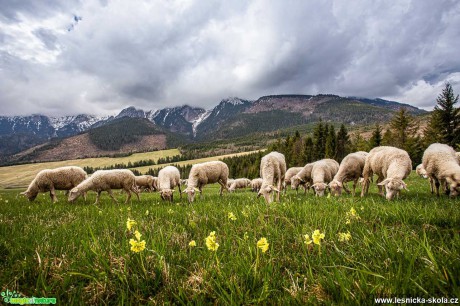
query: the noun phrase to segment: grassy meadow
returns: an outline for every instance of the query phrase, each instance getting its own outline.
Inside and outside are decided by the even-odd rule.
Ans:
[[[114,204],[105,192],[98,206],[93,205],[95,194],[90,193],[86,204],[82,198],[70,205],[63,194],[59,193],[59,203],[51,204],[48,194],[39,196],[34,203],[17,196],[19,190],[0,190],[0,290],[14,290],[27,297],[55,297],[60,305],[87,304],[275,304],[347,304],[362,305],[373,304],[376,297],[442,297],[451,298],[460,296],[460,200],[432,196],[429,192],[428,183],[413,173],[407,181],[410,192],[403,192],[398,200],[389,202],[376,194],[376,186],[372,186],[367,197],[316,198],[312,194],[304,195],[291,190],[281,198],[281,202],[268,205],[248,190],[218,196],[218,185],[206,186],[203,197],[190,204],[176,197],[173,204],[162,202],[157,193],[142,193],[140,202],[135,200],[130,204],[122,204],[126,195],[117,193],[120,204]],[[142,234],[139,240],[145,242],[145,250],[137,253],[130,250],[130,239],[135,239],[135,230]],[[306,233],[310,239],[317,228],[324,236],[319,245],[314,243],[306,244]],[[213,230],[218,247],[216,251],[208,250],[205,240]],[[265,253],[256,245],[264,236],[269,244]],[[137,223],[130,230],[126,229],[128,217]],[[350,233],[349,241],[340,241],[340,233]],[[188,245],[195,240],[196,246]]]
[[[159,158],[171,157],[176,155],[180,155],[180,151],[176,149],[163,150],[143,153],[136,153],[129,156],[121,157],[108,157],[88,158],[64,161],[50,162],[35,163],[19,165],[0,167],[0,188],[26,188],[34,178],[38,172],[44,169],[50,169],[71,165],[83,167],[104,167],[122,163],[125,164],[151,159],[157,162]],[[237,153],[223,155],[183,161],[171,163],[177,165],[186,165],[222,159],[228,157],[244,155],[256,152],[258,151],[252,151]],[[170,164],[162,164],[160,165],[154,165],[131,168],[129,169],[135,169],[145,174],[150,168],[156,169]]]

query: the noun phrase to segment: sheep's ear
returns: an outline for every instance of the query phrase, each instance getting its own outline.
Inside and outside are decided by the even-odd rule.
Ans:
[[[272,186],[271,187],[271,188],[273,191],[280,192],[278,189]]]
[[[21,192],[20,195],[26,195],[27,193],[27,191],[23,191],[25,192]]]
[[[316,183],[310,186],[313,188],[314,188],[319,185],[316,184]]]
[[[388,182],[390,180],[386,179],[381,182],[376,185],[380,186],[385,186]]]

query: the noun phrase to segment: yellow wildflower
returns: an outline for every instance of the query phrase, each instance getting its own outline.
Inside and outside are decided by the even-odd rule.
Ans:
[[[303,242],[308,245],[312,243],[313,241],[309,238],[311,237],[307,234],[305,234],[304,237],[305,241]]]
[[[269,246],[269,244],[266,238],[264,237],[260,239],[257,243],[257,247],[264,253],[268,250]]]
[[[231,212],[229,212],[228,215],[228,219],[233,220],[231,221],[236,221],[237,219],[235,215]]]
[[[130,231],[131,230],[133,226],[137,225],[137,222],[135,220],[131,219],[128,216],[128,219],[126,223],[127,229]]]
[[[217,251],[219,245],[216,241],[215,231],[212,231],[209,235],[209,236],[205,238],[206,245],[208,249],[208,250],[213,251]]]
[[[140,241],[141,236],[142,236],[139,231],[136,230],[135,233],[134,233],[137,240]]]
[[[149,210],[146,210],[145,212],[145,216],[148,216],[149,214]]]
[[[146,242],[144,240],[142,241],[135,241],[134,239],[130,239],[129,244],[130,242],[131,247],[131,251],[138,253],[144,250]]]
[[[348,233],[344,233],[342,232],[338,234],[339,236],[339,241],[342,242],[349,241],[351,239],[351,235],[349,231],[346,232]]]
[[[191,240],[189,243],[190,248],[191,247],[195,247],[196,245],[196,241],[195,240]]]
[[[320,232],[320,230],[315,230],[312,235],[313,241],[315,244],[319,245],[321,244],[321,240],[323,240],[325,236],[325,234]]]

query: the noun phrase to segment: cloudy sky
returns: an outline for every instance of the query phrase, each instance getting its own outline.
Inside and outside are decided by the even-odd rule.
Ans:
[[[377,97],[391,99],[431,110],[446,80],[452,84],[456,93],[460,92],[460,0],[335,1],[245,0],[220,1],[206,0],[132,0],[128,1],[114,0],[57,1],[35,0],[0,0],[0,115],[20,115],[38,113],[57,116],[81,113],[98,114],[113,114],[130,105],[147,110],[186,104],[208,108],[212,107],[224,98],[235,96],[247,99],[273,94],[307,94],[330,93],[347,96]]]

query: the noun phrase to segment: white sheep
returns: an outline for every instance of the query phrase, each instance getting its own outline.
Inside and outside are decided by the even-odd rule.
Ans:
[[[287,190],[287,185],[291,185],[291,179],[301,171],[304,167],[292,167],[288,169],[287,170],[285,174],[283,185],[284,191],[285,194]],[[295,185],[298,185],[294,188],[298,193],[298,188],[300,184],[304,189],[306,194],[307,188],[306,183],[302,182],[303,181],[298,180],[298,184]]]
[[[172,166],[167,166],[159,171],[158,178],[160,196],[161,196],[162,200],[173,202],[173,196],[174,188],[177,186],[179,189],[180,198],[182,198],[180,183],[180,172],[176,167]]]
[[[423,164],[419,164],[416,168],[416,174],[425,179],[428,178],[427,173],[424,167],[423,168]]]
[[[227,185],[227,189],[229,189],[231,185],[235,180],[236,179],[228,179],[227,182],[226,187]]]
[[[251,181],[251,190],[254,192],[259,192],[260,189],[262,185],[263,180],[261,179],[263,178],[256,178],[252,180]]]
[[[438,143],[434,143],[427,148],[423,154],[422,163],[430,179],[431,191],[433,194],[434,190],[433,183],[436,188],[436,193],[439,197],[439,187],[441,183],[442,188],[453,197],[458,195],[460,191],[460,167],[456,153],[453,148],[447,145]]]
[[[323,160],[316,161],[313,165],[311,173],[311,178],[313,183],[312,187],[315,191],[316,196],[323,196],[327,187],[329,182],[331,182],[335,175],[339,169],[339,163],[332,159],[321,159]]]
[[[368,153],[363,151],[359,151],[354,153],[349,154],[344,158],[340,164],[338,172],[335,175],[333,179],[329,184],[329,187],[332,195],[340,196],[342,192],[342,188],[348,193],[350,193],[346,186],[346,182],[353,181],[353,196],[355,196],[356,187],[359,179],[362,178],[362,174],[366,158]]]
[[[151,192],[155,190],[154,185],[154,177],[150,175],[142,175],[140,176],[136,176],[135,178],[136,186],[141,190],[145,189]]]
[[[135,175],[129,169],[115,169],[113,170],[99,170],[72,189],[70,191],[68,199],[71,202],[75,201],[79,196],[89,190],[96,191],[97,193],[95,204],[98,204],[101,192],[103,191],[107,191],[110,197],[118,204],[117,200],[113,197],[112,189],[122,189],[128,194],[125,204],[131,199],[131,191],[136,194],[138,201],[140,201],[137,187],[135,181]]]
[[[58,201],[55,190],[65,190],[67,191],[73,188],[87,178],[87,173],[82,168],[74,166],[67,166],[58,168],[41,170],[35,177],[26,190],[20,194],[27,197],[31,202],[37,197],[38,193],[50,192],[50,198],[53,203]],[[86,193],[85,195],[84,194],[86,200]]]
[[[293,189],[297,190],[300,185],[302,185],[306,194],[310,187],[313,183],[311,178],[312,168],[313,170],[314,161],[313,163],[309,163],[304,166],[297,174],[291,177],[291,189]]]
[[[237,189],[243,189],[249,187],[252,181],[246,178],[239,178],[234,180],[228,189],[229,192],[233,192]]]
[[[195,195],[196,191],[199,191],[202,196],[202,189],[206,184],[217,183],[221,184],[220,193],[221,197],[224,189],[228,191],[227,183],[229,172],[228,166],[224,162],[220,161],[211,161],[193,165],[190,171],[187,187],[183,192],[187,193],[189,202],[193,202]]]
[[[272,198],[270,195],[273,191],[277,192],[277,201],[281,200],[280,199],[280,192],[284,178],[286,170],[286,164],[284,155],[278,152],[274,151],[266,155],[261,159],[260,174],[263,181],[260,189],[258,193],[258,197],[263,195],[267,203],[272,203]],[[277,184],[275,189],[274,184]]]
[[[368,193],[370,182],[370,178],[375,174],[378,176],[377,183],[380,195],[384,196],[383,187],[385,187],[387,200],[392,200],[396,195],[397,197],[402,189],[407,190],[407,186],[403,180],[410,175],[412,168],[412,163],[408,153],[404,150],[395,147],[387,146],[381,146],[372,149],[366,159],[363,171],[364,184],[362,188],[361,197]]]

